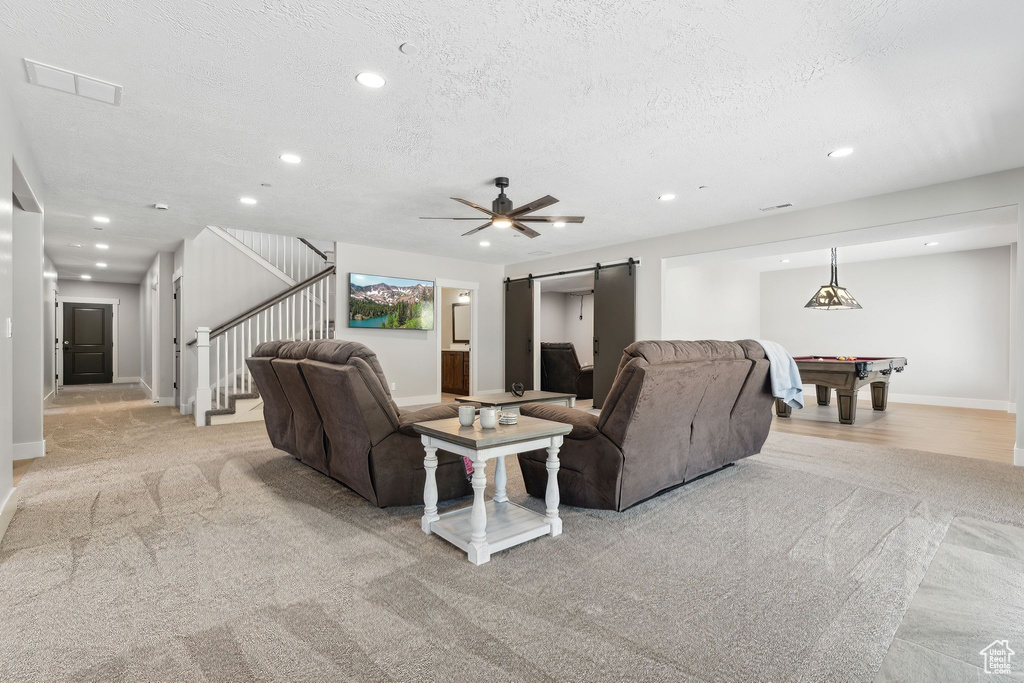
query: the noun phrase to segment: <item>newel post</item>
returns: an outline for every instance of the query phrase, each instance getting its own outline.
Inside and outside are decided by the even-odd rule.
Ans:
[[[197,382],[194,409],[195,422],[197,427],[206,427],[206,414],[212,407],[212,394],[210,386],[210,327],[198,327],[196,331],[197,339],[196,345],[197,349]]]

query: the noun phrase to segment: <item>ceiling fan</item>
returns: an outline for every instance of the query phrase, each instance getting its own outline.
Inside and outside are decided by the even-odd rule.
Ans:
[[[505,177],[497,177],[494,185],[500,189],[499,196],[493,201],[491,211],[468,200],[455,197],[450,198],[486,214],[490,217],[489,221],[461,235],[468,236],[492,226],[499,228],[510,228],[530,238],[536,238],[541,234],[524,224],[531,222],[556,224],[558,228],[567,223],[583,223],[584,216],[535,216],[529,214],[557,203],[557,199],[549,195],[513,209],[512,200],[505,195],[504,188],[509,187],[509,179]],[[421,217],[422,219],[439,220],[480,220],[472,217]]]

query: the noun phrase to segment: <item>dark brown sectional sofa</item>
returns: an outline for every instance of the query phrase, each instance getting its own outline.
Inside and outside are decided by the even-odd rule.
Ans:
[[[289,453],[305,464],[337,480],[377,506],[422,505],[425,475],[423,469],[424,451],[413,423],[458,416],[455,405],[436,406],[417,411],[402,411],[390,396],[389,386],[374,352],[361,343],[337,340],[301,341],[271,341],[260,344],[247,362],[264,402],[264,413],[268,434],[274,447]],[[437,486],[441,500],[465,496],[472,492],[461,457],[438,450]]]
[[[615,379],[599,416],[561,406],[537,403],[523,405],[521,414],[572,424],[573,430],[565,439],[560,452],[559,488],[562,503],[588,508],[624,510],[655,495],[760,451],[771,426],[773,400],[768,372],[769,364],[760,345],[751,340],[735,342],[709,341],[640,341],[626,347]],[[541,450],[518,455],[528,493],[544,499],[547,475],[545,466],[546,452]]]

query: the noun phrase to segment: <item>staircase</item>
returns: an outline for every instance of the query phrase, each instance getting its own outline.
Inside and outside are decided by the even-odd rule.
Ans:
[[[336,284],[335,267],[329,252],[304,239],[246,231],[221,229],[210,226],[211,230],[282,280],[285,288],[278,294],[214,328],[198,327],[195,338],[189,345],[197,348],[197,386],[194,411],[197,427],[263,420],[262,401],[245,361],[261,342],[280,339],[309,340],[333,338],[335,322],[331,299]]]

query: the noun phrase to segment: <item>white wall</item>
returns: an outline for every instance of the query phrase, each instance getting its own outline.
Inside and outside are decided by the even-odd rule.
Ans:
[[[194,399],[196,386],[197,356],[196,346],[188,346],[188,342],[194,340],[196,327],[205,326],[212,329],[287,289],[287,284],[209,230],[204,230],[196,238],[184,241],[182,248],[175,252],[171,265],[171,273],[180,268],[182,272],[181,306],[183,343],[182,348],[182,380],[181,395],[184,403],[189,406]],[[167,280],[170,297],[171,277]]]
[[[665,268],[664,285],[665,293],[662,335],[666,339],[695,340],[715,339],[732,341],[759,337],[761,326],[760,313],[761,284],[758,272],[741,264],[729,264]]]
[[[44,347],[43,368],[43,390],[44,400],[51,398],[56,388],[55,375],[56,371],[55,354],[57,329],[55,324],[56,304],[59,291],[59,287],[56,275],[56,269],[51,259],[44,255],[44,279],[43,322],[43,343]]]
[[[540,313],[540,342],[560,342],[569,341],[566,337],[567,307],[567,295],[559,292],[543,292],[543,282],[541,282]]]
[[[44,361],[43,312],[41,303],[44,298],[43,259],[43,214],[26,212],[15,207],[13,215],[13,262],[12,266],[15,296],[13,301],[14,335],[12,340],[14,396],[13,408],[13,432],[14,454],[16,459],[38,457],[45,455],[43,440],[43,404],[44,396],[42,379]]]
[[[118,366],[118,378],[141,378],[142,360],[140,285],[66,279],[62,279],[58,282],[62,298],[67,301],[74,301],[76,297],[118,299],[119,303],[117,308],[118,322],[118,329],[115,352]]]
[[[860,310],[820,311],[803,308],[807,301],[827,277],[827,266],[761,273],[761,328],[763,337],[780,342],[795,355],[907,356],[907,370],[891,379],[889,399],[1005,410],[1010,399],[1009,367],[1012,320],[1010,284],[1012,280],[1011,249],[1005,247],[840,265],[840,281],[864,307]]]
[[[437,355],[440,330],[392,330],[348,327],[349,273],[361,273],[437,281],[441,280],[480,283],[480,291],[474,303],[478,320],[479,339],[473,341],[479,392],[502,391],[504,370],[503,333],[503,266],[341,243],[336,246],[338,303],[336,337],[364,343],[377,354],[388,380],[397,385],[393,393],[398,403],[416,403],[440,400],[439,359]]]
[[[583,319],[580,321],[580,297],[566,295],[565,341],[573,342],[581,365],[592,365],[594,361],[593,350],[594,324],[594,294],[586,294],[583,298]]]
[[[7,320],[13,319],[14,277],[12,264],[13,232],[13,210],[14,166],[15,162],[40,205],[44,203],[43,182],[27,144],[23,129],[14,112],[5,81],[0,77],[0,537],[5,530],[14,506],[12,461],[13,457],[13,342],[6,334]]]
[[[159,252],[138,287],[140,316],[141,368],[140,376],[154,401],[164,405],[174,405],[174,393],[173,298],[173,285],[172,280],[174,257],[173,252]]]

